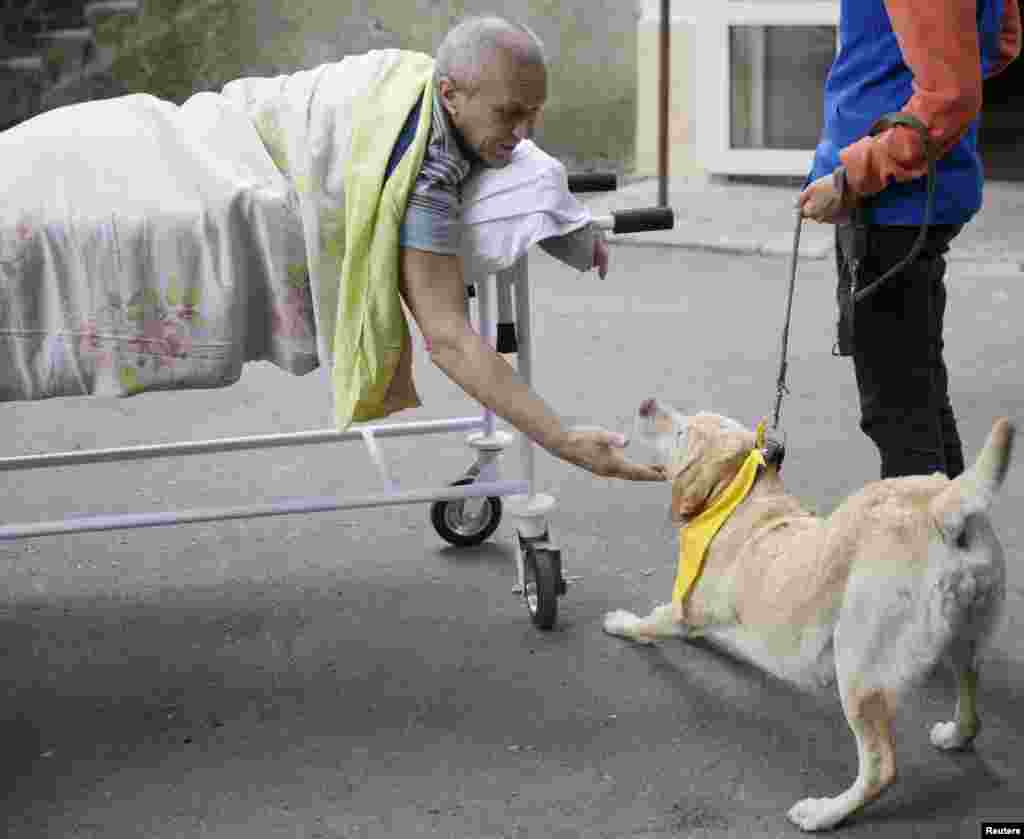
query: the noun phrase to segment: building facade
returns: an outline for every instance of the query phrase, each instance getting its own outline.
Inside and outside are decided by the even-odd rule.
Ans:
[[[671,0],[670,92],[669,127],[671,176],[727,175],[800,177],[807,173],[823,118],[823,86],[837,47],[838,0],[721,0],[712,4],[696,0]],[[988,178],[1024,181],[1024,60],[1018,60],[1001,76],[985,83],[980,140]],[[636,167],[638,174],[657,174],[659,55],[661,0],[642,0],[638,29]]]

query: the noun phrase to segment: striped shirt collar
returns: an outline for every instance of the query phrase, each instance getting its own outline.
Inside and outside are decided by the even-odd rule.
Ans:
[[[432,115],[432,128],[430,140],[431,152],[437,155],[458,173],[457,181],[461,183],[468,178],[474,169],[482,167],[483,163],[465,144],[451,120],[443,105],[435,80]]]

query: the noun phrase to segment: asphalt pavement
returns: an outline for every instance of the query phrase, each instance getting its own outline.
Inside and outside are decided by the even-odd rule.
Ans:
[[[600,619],[609,608],[645,609],[670,595],[677,539],[667,520],[668,487],[600,480],[540,453],[537,486],[558,499],[550,524],[573,581],[552,633],[533,629],[515,586],[513,534],[507,521],[488,544],[464,551],[445,546],[419,506],[44,538],[0,545],[0,743],[0,826],[10,839],[164,837],[415,837],[586,839],[610,837],[786,837],[799,835],[784,813],[799,798],[840,793],[856,773],[856,750],[834,692],[808,696],[704,646],[678,643],[642,649],[603,634]],[[736,253],[663,246],[614,248],[609,278],[573,272],[541,253],[531,258],[538,390],[567,419],[626,430],[641,399],[656,395],[684,409],[709,409],[751,424],[773,407],[788,261],[760,249]],[[983,660],[979,700],[983,726],[974,750],[956,756],[938,752],[928,742],[929,727],[952,712],[955,691],[946,673],[910,697],[897,716],[898,783],[838,835],[853,837],[977,836],[982,819],[1022,818],[1024,625],[1021,620],[1024,472],[1016,463],[992,514],[1010,563],[1005,624]],[[22,472],[4,477],[3,519],[16,522],[91,513],[237,505],[290,496],[376,491],[380,478],[359,444]],[[258,363],[223,390],[10,404],[0,408],[0,455],[313,429],[330,425],[330,398],[318,373],[299,379]],[[828,259],[806,259],[799,266],[790,349],[789,395],[783,405],[787,485],[812,508],[824,513],[878,473],[877,455],[857,428],[855,387],[848,363],[831,356],[834,272]],[[1013,258],[951,263],[946,341],[952,394],[970,459],[997,415],[1024,417],[1024,372],[1017,363],[1024,286]],[[402,487],[441,484],[459,477],[472,458],[460,436],[382,440],[383,451]],[[417,350],[415,370],[425,405],[395,421],[467,415],[474,408]],[[707,200],[678,201],[679,218],[722,214]],[[616,194],[624,208],[651,204],[642,192]],[[519,477],[517,458],[509,454],[505,477]],[[782,205],[792,194],[770,188]]]

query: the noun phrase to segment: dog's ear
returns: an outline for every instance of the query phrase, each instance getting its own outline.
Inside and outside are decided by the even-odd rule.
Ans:
[[[692,517],[702,509],[706,497],[699,472],[699,466],[708,442],[706,435],[698,426],[690,426],[677,437],[677,446],[673,449],[668,467],[668,475],[672,481],[671,520],[677,523]]]
[[[735,477],[754,444],[754,435],[740,426],[723,425],[718,418],[701,415],[689,425],[687,436],[687,449],[684,456],[681,451],[673,460],[680,468],[670,469],[672,483],[671,521],[679,524],[699,514]]]
[[[706,497],[699,490],[694,482],[685,481],[681,475],[673,481],[670,516],[673,523],[680,524],[698,514],[703,508]]]

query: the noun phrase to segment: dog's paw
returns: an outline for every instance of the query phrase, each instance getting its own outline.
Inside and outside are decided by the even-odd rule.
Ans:
[[[629,637],[628,629],[637,622],[637,616],[625,610],[618,609],[605,614],[603,625],[604,631],[609,634],[621,637]]]
[[[836,799],[826,798],[807,798],[796,803],[787,813],[788,819],[801,829],[808,832],[832,829],[848,814],[836,805]]]
[[[955,721],[935,723],[930,734],[930,739],[933,746],[945,750],[959,750],[968,748],[972,744],[977,732],[970,734],[962,732]]]
[[[654,642],[649,639],[640,639],[635,636],[634,631],[640,620],[635,614],[621,609],[606,613],[603,624],[604,632],[619,637],[626,638],[640,643],[649,644]]]

